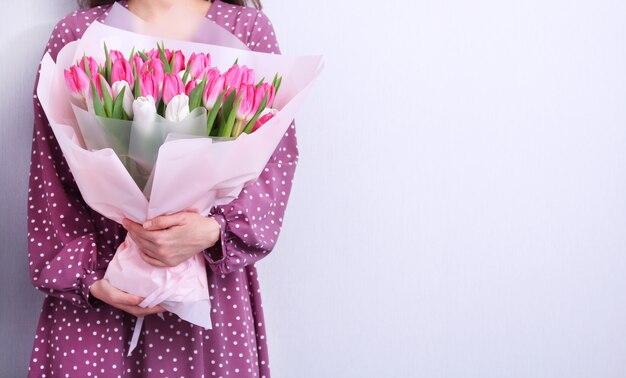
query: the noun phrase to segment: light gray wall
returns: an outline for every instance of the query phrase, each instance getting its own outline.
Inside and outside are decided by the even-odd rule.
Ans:
[[[626,3],[619,0],[581,1],[550,0],[506,1],[358,1],[316,2],[267,0],[266,12],[273,21],[284,54],[324,53],[328,66],[297,120],[300,160],[281,238],[273,254],[259,264],[273,376],[280,378],[359,377],[626,377],[626,159]],[[2,20],[2,50],[15,49],[17,59],[5,61],[12,73],[2,79],[5,90],[0,92],[2,205],[1,307],[0,339],[13,345],[0,355],[3,371],[25,371],[41,297],[28,284],[25,235],[25,208],[32,111],[30,100],[34,70],[53,23],[67,11],[73,1],[24,0],[5,4]]]
[[[3,3],[0,15],[0,50],[2,54],[0,69],[0,155],[0,263],[0,358],[0,377],[25,377],[43,296],[30,285],[28,273],[26,226],[26,211],[31,141],[33,124],[33,105],[32,100],[35,77],[39,62],[52,29],[58,20],[70,11],[75,3],[70,0],[22,0]]]

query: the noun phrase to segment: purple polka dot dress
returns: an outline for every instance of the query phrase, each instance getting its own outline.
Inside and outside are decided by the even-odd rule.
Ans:
[[[33,346],[28,377],[270,377],[267,343],[257,271],[254,264],[272,251],[279,235],[298,159],[295,123],[288,129],[258,180],[244,188],[239,197],[227,205],[213,207],[210,214],[221,224],[221,236],[216,245],[202,252],[206,259],[212,311],[213,330],[187,323],[168,311],[164,313],[164,320],[155,315],[146,316],[138,346],[128,358],[126,354],[136,320],[133,316],[89,297],[89,287],[102,277],[118,246],[124,240],[125,231],[121,226],[101,216],[86,205],[75,183],[36,95],[34,99],[35,116],[28,195],[29,268],[32,284],[46,294]],[[206,17],[235,35],[254,51],[280,53],[272,25],[263,12],[215,0]],[[46,49],[54,59],[64,45],[79,38],[91,22],[104,19],[110,5],[72,12],[58,23],[52,33]]]

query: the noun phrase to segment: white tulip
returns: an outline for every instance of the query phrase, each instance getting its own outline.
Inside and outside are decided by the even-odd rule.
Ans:
[[[167,106],[165,112],[165,118],[170,121],[177,122],[184,120],[190,113],[189,106],[189,97],[185,94],[181,94],[174,96]]]
[[[131,89],[129,83],[124,80],[121,80],[113,83],[112,88],[114,99],[121,93],[122,89],[126,88],[125,93],[124,91],[123,106],[124,110],[128,116],[132,119],[133,117],[133,109],[134,97]]]
[[[133,120],[138,123],[151,123],[155,121],[157,112],[156,111],[156,106],[154,98],[152,96],[148,96],[144,97],[142,96],[134,100],[132,104],[132,108],[134,115]]]

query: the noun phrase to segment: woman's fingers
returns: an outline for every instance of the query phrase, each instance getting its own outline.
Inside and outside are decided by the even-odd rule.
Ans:
[[[186,211],[173,214],[169,215],[164,215],[156,217],[145,222],[142,226],[145,230],[150,231],[164,230],[176,226],[181,225],[185,223],[185,218],[189,215]]]
[[[142,259],[152,265],[160,267],[164,267],[168,265],[163,261],[163,256],[157,252],[157,246],[154,241],[155,237],[150,235],[151,231],[145,231],[142,226],[127,219],[123,219],[123,225],[128,231],[131,237],[140,249]]]
[[[143,316],[163,312],[167,311],[162,306],[158,305],[153,307],[145,308],[139,306],[140,303],[143,302],[144,298],[123,291],[116,288],[107,280],[103,278],[100,289],[101,289],[103,298],[100,298],[112,306],[136,316]]]
[[[107,296],[112,303],[130,306],[136,306],[143,301],[143,298],[123,291],[116,288],[107,280],[103,287]]]
[[[159,260],[153,257],[148,254],[143,250],[140,250],[140,255],[143,260],[148,263],[154,266],[161,267],[168,267],[170,266]]]
[[[143,227],[139,224],[127,219],[123,219],[123,227],[130,233],[132,237],[136,242],[140,242],[141,240],[148,241],[152,241],[153,237],[149,232],[145,231]]]
[[[157,305],[157,306],[147,308],[143,308],[138,306],[118,305],[120,306],[113,306],[134,316],[139,317],[165,312],[166,310],[162,307]]]

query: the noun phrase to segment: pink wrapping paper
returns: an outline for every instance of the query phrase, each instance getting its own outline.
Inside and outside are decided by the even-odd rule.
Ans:
[[[151,37],[96,22],[86,30],[81,40],[67,44],[58,55],[56,64],[48,54],[43,58],[37,94],[83,197],[89,206],[104,216],[120,223],[124,217],[140,223],[157,216],[187,210],[196,211],[206,216],[214,205],[227,204],[238,196],[244,186],[256,181],[310,90],[323,65],[321,56],[293,57],[255,52],[229,47]],[[128,55],[132,49],[150,49],[163,40],[167,48],[181,50],[188,56],[195,51],[209,51],[214,64],[223,71],[238,58],[240,64],[254,68],[258,77],[272,78],[277,71],[283,76],[283,84],[273,106],[279,110],[276,116],[253,134],[243,134],[235,140],[216,142],[208,137],[195,138],[173,135],[160,147],[148,196],[144,195],[114,152],[109,148],[93,151],[87,151],[70,104],[63,77],[63,69],[67,68],[83,55],[100,56],[103,43]],[[153,267],[142,260],[134,242],[129,237],[119,247],[104,276],[116,287],[127,292],[146,298],[140,306],[149,307],[159,304],[188,322],[211,329],[211,309],[204,262],[204,257],[200,254],[173,268]],[[112,22],[119,26],[132,23],[131,27],[137,27],[138,20],[121,6],[115,6],[113,14],[119,15]],[[226,41],[222,28],[207,20],[202,26],[203,36],[213,30],[222,44],[233,46],[242,45],[232,41]],[[141,317],[136,325],[129,353],[135,348],[141,327]]]

